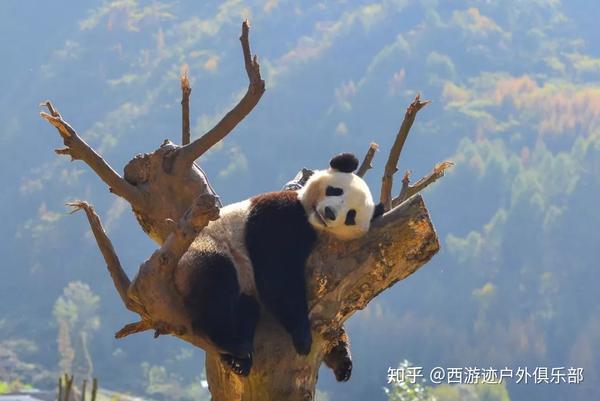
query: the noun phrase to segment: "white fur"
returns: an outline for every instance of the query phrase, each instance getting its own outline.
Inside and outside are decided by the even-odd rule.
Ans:
[[[311,176],[303,188],[299,190],[299,197],[309,216],[310,223],[317,229],[324,231],[341,239],[353,239],[364,235],[369,229],[375,206],[370,190],[363,179],[352,173],[345,173],[330,169],[317,171]],[[356,210],[355,225],[345,225],[346,214],[352,209]],[[326,196],[326,189],[329,186],[343,189],[343,194],[339,196]],[[335,211],[336,219],[332,220],[324,218],[326,206]],[[315,200],[314,195],[312,186],[316,186],[319,192]]]
[[[371,193],[366,183],[359,177],[351,173],[344,173],[331,169],[315,172],[302,189],[298,191],[299,198],[305,208],[311,225],[321,232],[325,232],[341,239],[351,239],[359,237],[368,231],[375,206]],[[235,267],[239,284],[242,292],[249,295],[256,295],[256,288],[252,266],[245,243],[245,226],[250,208],[250,199],[224,206],[220,211],[220,218],[212,222],[200,232],[189,249],[209,251],[214,250],[229,256]],[[190,290],[186,287],[189,282],[188,276],[194,273],[194,266],[185,265],[176,270],[175,277],[176,284],[181,294],[186,294]],[[336,212],[337,219],[324,221],[319,216],[325,216],[324,207],[329,207]],[[343,189],[343,196],[326,196],[327,185]],[[351,209],[356,210],[355,225],[350,226],[345,224],[346,213]],[[312,191],[311,204],[307,204]]]
[[[220,209],[220,215],[219,219],[210,222],[209,225],[202,230],[192,244],[190,249],[217,250],[229,256],[235,267],[240,288],[243,293],[250,295],[256,294],[256,289],[252,267],[245,244],[244,236],[245,230],[245,225],[250,207],[250,199],[228,205]],[[182,293],[186,293],[187,274],[194,274],[190,269],[179,269],[176,273],[176,282],[178,287]]]

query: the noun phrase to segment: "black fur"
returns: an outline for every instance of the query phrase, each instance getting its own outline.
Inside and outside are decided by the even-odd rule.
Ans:
[[[308,316],[304,269],[306,261],[316,241],[316,234],[296,193],[291,191],[283,191],[264,194],[253,198],[251,209],[246,223],[245,242],[253,267],[256,284],[260,299],[267,309],[291,336],[295,349],[299,354],[306,355],[310,352],[312,341]]]
[[[384,214],[385,210],[383,203],[378,203],[375,207],[373,215],[371,221],[372,221],[377,218]]]
[[[200,333],[207,335],[214,344],[224,351],[223,360],[229,364],[236,373],[245,375],[249,373],[252,362],[253,342],[255,329],[259,318],[259,306],[256,300],[250,296],[240,293],[240,289],[235,268],[231,260],[225,255],[212,252],[192,252],[186,254],[185,258],[191,258],[189,265],[196,273],[191,275],[190,290],[185,302],[192,319],[192,328]]]
[[[341,188],[337,188],[332,186],[327,186],[325,195],[328,196],[342,196],[344,192],[345,191]]]
[[[330,163],[330,167],[341,172],[347,173],[351,173],[357,169],[359,162],[355,155],[350,153],[342,153],[335,156],[331,159]]]
[[[345,225],[356,225],[356,220],[355,222],[356,214],[356,210],[354,209],[350,209],[347,213],[345,220]]]
[[[342,327],[342,334],[337,339],[337,344],[324,356],[324,361],[327,366],[333,370],[337,381],[341,382],[348,381],[351,375],[353,366],[350,351],[349,339]]]

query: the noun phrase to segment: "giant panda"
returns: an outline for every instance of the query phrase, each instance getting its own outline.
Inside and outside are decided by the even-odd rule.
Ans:
[[[181,259],[175,274],[175,283],[184,300],[195,333],[209,339],[220,352],[222,360],[238,375],[249,375],[252,362],[254,332],[260,316],[261,304],[290,335],[297,354],[308,355],[312,344],[305,285],[305,263],[320,235],[330,235],[345,240],[359,237],[368,231],[372,219],[382,212],[381,205],[376,206],[366,182],[352,172],[359,166],[356,157],[348,152],[332,157],[329,169],[316,171],[299,191],[285,191],[266,193],[222,208],[218,219],[204,228]],[[324,361],[333,368],[339,380],[347,380],[352,369],[346,344],[342,341]]]

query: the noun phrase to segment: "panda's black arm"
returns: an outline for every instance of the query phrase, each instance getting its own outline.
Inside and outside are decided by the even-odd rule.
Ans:
[[[312,340],[308,315],[308,306],[304,273],[304,263],[297,263],[299,259],[289,261],[291,257],[282,255],[280,260],[273,259],[269,262],[255,266],[255,278],[260,298],[266,308],[284,328],[290,336],[298,354],[305,355],[310,352]]]
[[[245,230],[246,247],[253,267],[256,284],[261,301],[293,338],[295,347],[299,353],[304,354],[309,351],[311,342],[305,279],[305,268],[308,257],[316,242],[316,233],[308,221],[304,208],[293,191],[283,191],[260,195],[253,199]]]

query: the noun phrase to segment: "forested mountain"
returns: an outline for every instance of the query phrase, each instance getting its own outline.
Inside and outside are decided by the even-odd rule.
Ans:
[[[238,38],[242,19],[250,18],[252,50],[257,53],[268,89],[256,109],[220,145],[199,160],[225,204],[280,187],[302,167],[324,168],[332,154],[347,150],[362,155],[372,140],[381,146],[367,181],[377,194],[384,162],[407,105],[418,91],[433,103],[419,113],[400,162],[401,169],[411,169],[416,180],[440,161],[451,158],[456,164],[444,178],[423,193],[441,241],[442,251],[414,275],[386,292],[348,322],[355,365],[351,382],[337,385],[329,371],[321,370],[319,388],[332,400],[385,400],[386,371],[406,359],[427,369],[437,366],[462,367],[574,366],[584,368],[584,384],[509,385],[510,400],[590,400],[598,397],[600,384],[599,213],[596,205],[600,197],[600,48],[598,24],[600,3],[578,0],[487,1],[409,0],[298,2],[279,0],[253,1],[145,1],[141,0],[25,2],[7,0],[0,2],[0,137],[3,189],[0,193],[2,266],[0,270],[0,354],[13,370],[0,368],[0,380],[20,379],[39,387],[53,386],[58,372],[66,367],[85,375],[91,368],[104,387],[162,399],[197,399],[208,394],[202,386],[203,353],[175,339],[143,334],[116,341],[112,334],[133,318],[121,305],[83,215],[68,216],[65,201],[84,198],[95,205],[130,275],[156,246],[141,232],[126,203],[113,196],[87,166],[53,154],[62,143],[55,130],[37,116],[39,102],[50,98],[69,122],[118,170],[135,154],[155,150],[165,138],[180,141],[179,75],[188,67],[192,85],[192,136],[197,137],[215,124],[245,92],[247,84]]]

